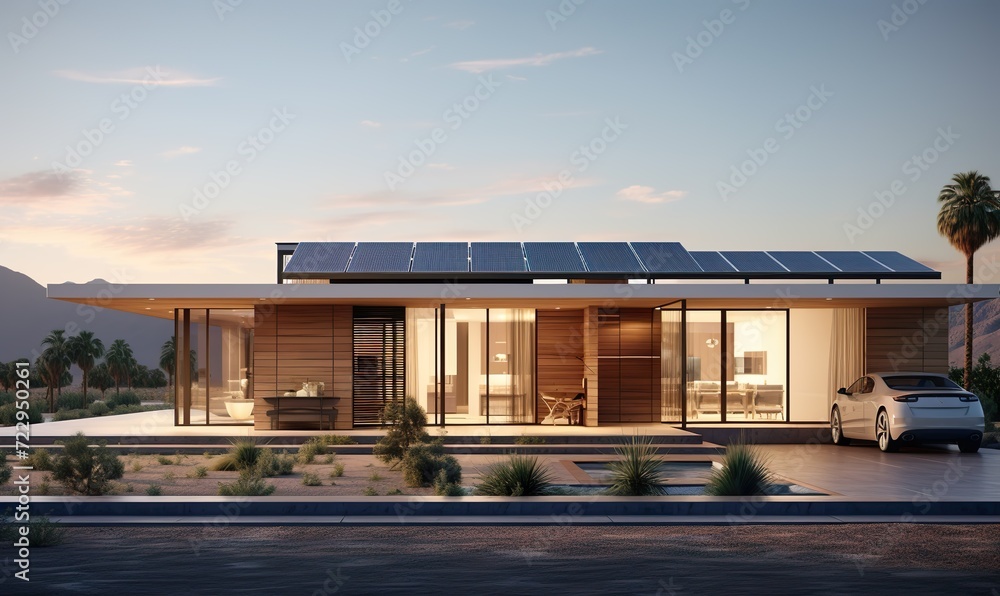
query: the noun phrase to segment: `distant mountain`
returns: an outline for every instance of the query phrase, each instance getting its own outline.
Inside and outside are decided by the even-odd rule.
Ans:
[[[975,360],[983,353],[988,353],[994,366],[1000,363],[1000,298],[976,303],[974,307],[974,331],[973,350]],[[949,362],[954,366],[964,366],[965,306],[956,306],[949,309]]]
[[[0,266],[0,361],[6,362],[21,357],[35,358],[43,349],[41,342],[53,329],[69,329],[67,336],[73,335],[79,330],[90,330],[108,346],[116,339],[123,339],[130,344],[139,363],[154,368],[158,367],[160,347],[174,333],[171,321],[105,309],[95,312],[93,308],[46,298],[45,288],[24,274]],[[108,283],[101,280],[94,280],[88,283]],[[80,371],[74,366],[73,373],[78,376]]]

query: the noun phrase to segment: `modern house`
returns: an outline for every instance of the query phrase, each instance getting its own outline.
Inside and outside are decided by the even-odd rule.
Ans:
[[[259,429],[331,428],[348,429],[377,424],[385,402],[412,396],[426,409],[430,425],[580,423],[586,426],[655,423],[683,426],[707,424],[813,423],[827,421],[834,392],[867,371],[904,370],[948,372],[948,306],[997,297],[998,286],[942,285],[939,272],[891,251],[689,251],[676,242],[306,242],[277,244],[277,284],[119,285],[49,285],[49,298],[174,320],[178,356],[175,417],[176,425],[252,424]]]

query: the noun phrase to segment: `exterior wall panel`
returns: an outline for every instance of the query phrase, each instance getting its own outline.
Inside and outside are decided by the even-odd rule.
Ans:
[[[948,327],[947,308],[913,308],[867,308],[866,313],[866,372],[918,371],[948,374]]]

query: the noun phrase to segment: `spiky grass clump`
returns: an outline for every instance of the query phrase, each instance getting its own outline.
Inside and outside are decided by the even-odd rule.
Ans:
[[[211,469],[215,471],[236,471],[249,470],[254,468],[261,454],[262,450],[252,439],[240,439],[233,442],[228,452],[221,458],[212,465]]]
[[[231,483],[219,483],[218,488],[218,494],[221,496],[267,496],[273,493],[276,487],[272,484],[267,484],[260,476],[255,474],[250,470],[242,470],[237,480]]]
[[[487,469],[475,491],[476,495],[491,496],[538,496],[550,494],[552,477],[551,472],[540,463],[537,457],[514,454],[510,454],[507,460],[501,460],[490,465]]]
[[[713,469],[711,476],[705,488],[705,494],[712,496],[746,496],[767,494],[773,483],[773,476],[768,468],[766,459],[755,446],[740,441],[732,443],[728,446],[722,462],[722,468]]]
[[[664,483],[665,479],[660,472],[660,466],[663,460],[658,456],[650,438],[633,436],[629,441],[615,447],[615,451],[620,459],[607,464],[612,476],[612,485],[606,490],[607,494],[615,496],[657,496],[665,493]]]

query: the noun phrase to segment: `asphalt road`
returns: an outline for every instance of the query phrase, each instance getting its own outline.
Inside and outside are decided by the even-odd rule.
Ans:
[[[696,594],[825,594],[862,593],[1000,596],[1000,526],[892,525],[693,527],[259,527],[70,528],[64,545],[32,550],[29,584],[9,577],[11,550],[5,546],[0,555],[6,559],[0,594],[316,594],[652,594],[665,596]]]

